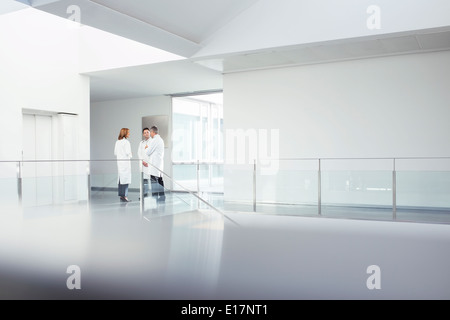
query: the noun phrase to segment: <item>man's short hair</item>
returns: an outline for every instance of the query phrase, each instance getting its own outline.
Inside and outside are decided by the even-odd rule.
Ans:
[[[145,127],[147,128],[144,128],[142,132],[146,131],[146,130],[150,131],[149,128]]]
[[[152,131],[157,134],[158,134],[158,128],[156,126],[152,126],[150,129],[150,131]]]

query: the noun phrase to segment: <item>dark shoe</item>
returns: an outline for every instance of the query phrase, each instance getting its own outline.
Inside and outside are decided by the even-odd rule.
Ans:
[[[120,200],[123,202],[131,202],[131,200],[130,200],[125,197],[120,197]]]
[[[163,197],[160,197],[156,200],[159,202],[164,202],[165,200],[165,196],[161,196]]]

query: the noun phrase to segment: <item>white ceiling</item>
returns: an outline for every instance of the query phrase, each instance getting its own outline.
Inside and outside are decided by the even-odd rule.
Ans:
[[[28,6],[24,4],[14,0],[1,0],[0,3],[0,15],[2,14],[6,14],[12,12],[23,9],[28,7]]]
[[[223,86],[222,78],[224,73],[229,73],[277,67],[294,66],[374,57],[446,50],[450,50],[450,27],[393,34],[388,36],[357,39],[351,39],[280,48],[244,53],[239,53],[213,57],[209,59],[189,59],[148,65],[86,73],[91,76],[91,101],[98,101],[157,95],[220,90]]]
[[[190,60],[181,60],[140,66],[136,66],[103,71],[99,71],[84,73],[91,77],[91,102],[136,98],[150,96],[172,94],[190,94],[208,91],[219,91],[223,89],[222,75],[221,73],[199,65]]]
[[[437,28],[397,33],[367,37],[331,41],[299,45],[245,53],[234,54],[216,58],[198,62],[207,66],[209,62],[215,62],[215,66],[209,67],[221,68],[222,72],[227,73],[276,67],[312,64],[376,57],[434,51],[450,50],[450,27]]]
[[[173,34],[199,44],[207,39],[214,33],[258,0],[191,0],[187,1],[171,0],[129,0],[125,1],[121,0],[93,0],[91,1],[159,28]]]
[[[206,40],[214,33],[259,0],[178,0],[48,0],[16,0],[30,3],[33,7],[58,16],[67,18],[71,15],[66,12],[68,8],[75,5],[80,9],[80,23],[105,31],[185,57],[190,57],[202,48],[201,43]]]
[[[164,50],[188,58],[185,60],[159,63],[147,65],[85,73],[91,77],[91,101],[101,101],[155,95],[217,90],[222,88],[222,73],[238,72],[265,68],[312,64],[363,58],[444,50],[450,50],[450,26],[429,29],[417,30],[355,38],[305,44],[215,55],[198,58],[192,58],[215,33],[261,0],[193,0],[187,1],[171,0],[32,0],[33,7],[67,18],[67,6],[75,4],[81,7],[81,23]]]

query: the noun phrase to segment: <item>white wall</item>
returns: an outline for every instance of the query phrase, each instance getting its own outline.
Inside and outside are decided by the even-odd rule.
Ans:
[[[78,125],[76,129],[79,159],[89,159],[89,79],[84,76],[80,76],[78,72],[79,52],[78,48],[79,42],[78,30],[74,28],[63,19],[30,8],[0,16],[0,41],[1,45],[0,56],[0,106],[2,113],[0,120],[0,125],[6,134],[1,136],[0,160],[21,160],[23,135],[22,130],[22,109],[41,111],[52,114],[61,112],[78,114]]]
[[[91,160],[111,160],[104,162],[99,162],[90,169],[93,176],[92,187],[117,187],[117,168],[114,153],[114,147],[121,128],[125,127],[130,129],[130,136],[129,140],[132,148],[133,159],[137,160],[137,152],[139,143],[142,139],[142,117],[154,115],[165,115],[169,116],[169,132],[172,132],[171,114],[172,102],[171,97],[165,96],[157,96],[153,97],[108,101],[92,103],[91,110]],[[166,149],[165,148],[164,171],[172,177],[170,141],[165,141]],[[138,176],[139,169],[137,165],[138,162],[132,161],[132,166],[133,174],[131,188],[138,188]]]
[[[70,159],[82,160],[90,158],[89,111],[89,78],[78,74],[79,59],[79,31],[63,19],[30,8],[6,14],[0,15],[0,107],[1,111],[0,126],[4,133],[0,138],[0,161],[16,161],[22,159],[22,152],[29,128],[24,127],[23,112],[51,115],[53,136],[52,143],[52,160],[66,159],[64,145],[67,135],[63,131],[63,116],[58,116],[59,112],[79,115],[71,133],[77,143],[71,147],[76,151]],[[52,178],[45,177],[45,181],[53,180],[53,202],[65,201],[60,190],[68,191],[63,188],[62,180],[69,175],[79,175],[80,183],[76,186],[79,200],[86,199],[86,172],[86,162],[80,171],[72,164],[73,170],[68,171],[66,166],[56,165],[52,166]],[[18,198],[16,172],[16,165],[3,163],[0,172],[0,186],[2,202],[7,201],[13,205],[17,204]],[[23,205],[32,196],[23,190]],[[24,183],[29,182],[25,176]],[[41,170],[38,174],[44,174]]]
[[[447,122],[450,117],[449,103],[450,99],[450,52],[442,52],[397,56],[257,71],[228,74],[224,75],[224,124],[226,130],[246,129],[279,129],[279,158],[303,158],[434,157],[450,157],[450,127]],[[239,172],[229,165],[225,177],[225,194],[228,199],[251,198],[251,181],[248,177],[239,183]],[[389,175],[392,165],[383,161],[374,167],[373,163],[358,163],[358,170],[380,170]],[[362,199],[365,203],[382,204],[391,201],[391,191],[387,190],[385,194],[375,200]],[[338,202],[343,198],[330,194],[329,201]],[[348,163],[339,170],[351,170],[355,163]],[[284,186],[298,181],[283,180]],[[331,163],[325,164],[327,169],[332,169]],[[249,190],[244,197],[241,189]],[[258,192],[265,186],[259,185]],[[447,199],[445,205],[450,207]]]

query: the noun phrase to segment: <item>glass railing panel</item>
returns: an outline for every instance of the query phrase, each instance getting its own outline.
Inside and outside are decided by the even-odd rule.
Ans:
[[[190,191],[197,192],[198,188],[202,192],[208,193],[212,192],[217,193],[223,193],[223,173],[224,168],[223,164],[213,163],[204,163],[201,162],[197,163],[174,163],[172,168],[174,180],[181,184]],[[181,188],[175,187],[176,190]]]
[[[219,211],[250,212],[291,215],[320,215],[328,217],[450,223],[450,158],[445,158],[404,159],[283,159],[269,169],[260,164],[194,164],[179,166],[186,182],[191,181],[191,185],[185,185],[163,172],[165,201],[161,202],[152,196],[152,184],[147,197],[140,199],[144,193],[140,161],[136,159],[131,160],[132,181],[128,189],[130,203],[122,203],[118,195],[118,179],[117,160],[85,161],[36,161],[0,162],[0,195],[5,210],[10,206],[24,208],[24,217],[38,217],[41,212],[51,213],[53,209],[44,210],[62,204],[67,212],[68,204],[87,204],[95,208],[94,213],[110,215],[115,213],[149,217],[171,214],[201,209],[214,209]]]
[[[180,185],[179,190],[175,191],[171,190],[166,187],[162,188],[155,188],[155,185],[150,185],[150,191],[148,196],[143,198],[142,216],[148,219],[157,218],[163,216],[171,215],[198,210],[199,206],[199,200],[194,194],[189,191],[181,191],[182,187]],[[163,175],[162,177],[165,183],[169,181],[167,176]],[[157,189],[158,196],[152,193]],[[164,195],[160,194],[163,189]]]
[[[99,202],[105,201],[109,201],[112,199],[120,200],[117,196],[118,180],[118,175],[117,162],[113,160],[105,161],[90,161],[90,201]]]
[[[396,170],[397,190],[396,195],[397,203],[396,220],[441,222],[450,223],[450,158],[440,158],[433,159],[400,159],[396,160]]]
[[[223,193],[224,191],[224,164],[211,164],[209,165],[210,171],[210,185],[212,190],[211,191],[215,193]]]
[[[200,192],[204,192],[206,193],[211,191],[211,178],[210,174],[211,174],[210,168],[208,164],[199,164],[198,167],[199,172],[198,173],[198,178],[199,188]]]
[[[207,197],[208,193],[202,194],[204,193],[197,194],[197,191],[192,191],[162,171],[161,176],[163,180],[164,187],[157,183],[151,183],[149,195],[141,204],[144,218],[148,218],[159,217],[163,215],[171,215],[204,209],[212,210],[222,215],[224,215],[222,211],[211,203],[209,198]]]
[[[19,167],[18,162],[0,162],[0,200],[2,203],[2,207],[5,208],[4,213],[18,205],[19,199],[19,187],[18,183]]]
[[[109,201],[113,199],[120,203],[120,199],[118,195],[118,182],[119,178],[118,169],[118,164],[117,160],[101,160],[97,161],[91,161],[90,168],[91,200],[92,201],[97,201],[101,202],[102,200]],[[139,201],[140,183],[140,178],[141,172],[140,161],[136,159],[130,160],[131,170],[131,182],[128,187],[128,198],[133,201]]]
[[[121,201],[118,192],[118,173],[117,160],[79,161],[38,161],[4,162],[0,163],[0,186],[4,197],[2,206],[6,212],[8,203],[21,214],[22,218],[31,219],[40,218],[58,215],[90,212],[94,216],[105,217],[125,216],[135,218],[150,218],[192,211],[202,208],[216,211],[221,213],[217,208],[210,204],[206,198],[200,197],[165,173],[161,171],[163,185],[158,183],[154,184],[148,179],[148,192],[145,196],[145,177],[141,172],[140,160],[131,159],[131,182],[128,187],[128,198],[130,202]]]
[[[59,183],[59,178],[63,179],[64,175],[64,171],[59,168],[59,163],[50,161],[25,161],[21,163],[22,185],[22,204],[24,207],[33,206],[50,206],[57,203],[59,199],[58,196],[61,193],[62,187]]]
[[[199,188],[201,192],[206,193],[223,193],[224,189],[223,188],[223,174],[224,164],[202,163],[199,166]]]
[[[197,189],[197,164],[187,164],[177,163],[172,166],[173,175],[173,179],[185,188],[196,193]],[[175,184],[172,190],[184,191],[183,188],[176,184]]]
[[[389,159],[330,159],[321,161],[321,215],[330,217],[361,218],[383,220],[392,220],[393,206],[393,161]]]
[[[317,215],[318,195],[318,160],[284,159],[282,160],[270,160],[278,162],[268,167],[259,166],[256,172],[256,200],[258,212],[289,215]]]
[[[58,164],[63,171],[57,176],[61,178],[60,184],[62,192],[59,198],[59,201],[70,202],[87,202],[89,194],[88,185],[88,176],[90,172],[90,166],[88,161],[66,161],[58,163]]]
[[[203,163],[199,165],[199,186],[200,196],[212,204],[217,207],[223,207],[224,196],[223,175],[223,164]],[[201,204],[201,207],[205,206]]]
[[[157,181],[153,182],[149,176],[143,174],[141,170],[141,162],[136,159],[131,159],[131,182],[128,189],[128,198],[131,202],[126,202],[120,201],[118,194],[118,172],[116,160],[100,161],[92,161],[90,168],[91,174],[90,179],[91,183],[90,200],[91,211],[95,213],[116,216],[114,215],[140,216],[148,220],[159,217],[197,210],[198,210],[200,201],[193,192],[190,187],[186,187],[165,173],[161,171],[162,184]],[[181,171],[186,179],[185,172]]]
[[[208,164],[209,174],[209,184],[205,190],[208,191],[201,194],[203,198],[207,199],[207,201],[217,208],[224,208],[224,163],[220,163],[216,164]],[[202,188],[199,190],[203,190]]]
[[[224,188],[223,209],[229,211],[234,211],[253,212],[254,189],[253,187],[254,175],[254,165],[248,164],[224,164]]]
[[[83,204],[85,209],[88,202],[88,185],[89,161],[24,161],[20,162],[21,189],[20,196],[21,200],[16,204],[21,207],[23,218],[30,219],[53,216],[58,216],[64,214],[80,214],[82,210],[76,205]]]

